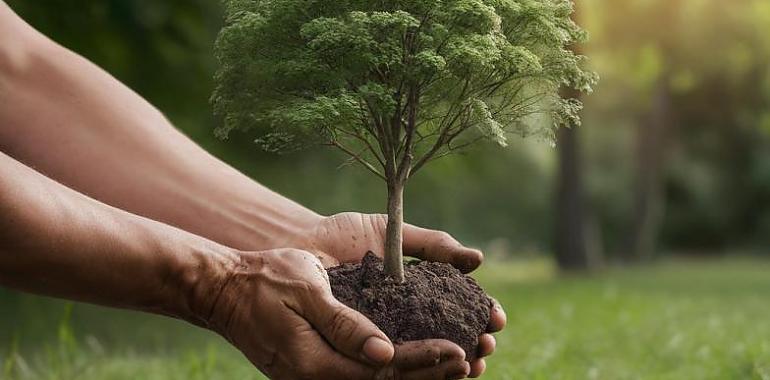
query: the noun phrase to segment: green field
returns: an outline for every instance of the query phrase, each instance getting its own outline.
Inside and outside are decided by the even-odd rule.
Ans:
[[[554,278],[546,263],[494,263],[478,273],[478,278],[507,308],[510,327],[498,336],[499,350],[488,362],[488,379],[770,379],[770,263],[745,259],[704,261],[678,260],[643,268],[613,270],[589,277]],[[138,313],[124,312],[0,291],[0,379],[262,379],[243,358],[216,336],[180,322]]]

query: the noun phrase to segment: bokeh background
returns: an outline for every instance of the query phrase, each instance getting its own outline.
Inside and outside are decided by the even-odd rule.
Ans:
[[[489,261],[476,276],[509,312],[509,328],[498,337],[499,351],[489,361],[488,379],[770,379],[770,31],[770,0],[576,0],[576,18],[591,33],[591,41],[580,48],[602,78],[594,93],[584,98],[583,126],[558,133],[557,147],[535,139],[512,139],[508,149],[486,145],[437,161],[407,185],[406,221],[448,231],[466,243],[483,248]],[[208,103],[216,67],[211,48],[222,21],[221,7],[217,0],[6,0],[25,20],[56,41],[95,62],[160,108],[174,124],[206,149],[269,187],[325,214],[343,211],[383,212],[385,189],[378,179],[355,167],[339,168],[345,157],[333,151],[318,148],[280,156],[259,151],[251,135],[234,133],[229,141],[216,140],[212,131],[218,124]],[[247,362],[217,337],[177,321],[0,290],[0,379],[200,379],[261,378]]]

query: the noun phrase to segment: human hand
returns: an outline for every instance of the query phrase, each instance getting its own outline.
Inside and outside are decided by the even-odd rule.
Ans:
[[[447,341],[431,340],[408,343],[394,347],[388,338],[367,318],[342,304],[333,297],[325,270],[319,260],[311,254],[297,249],[277,249],[268,251],[240,253],[240,264],[210,291],[203,294],[215,294],[213,302],[201,302],[199,309],[211,311],[204,319],[206,325],[223,336],[243,353],[258,368],[272,379],[335,379],[361,380],[375,379],[427,380],[462,379],[472,371],[461,348]]]
[[[321,218],[306,231],[292,238],[286,245],[312,252],[327,268],[344,263],[359,263],[368,250],[382,257],[388,216],[380,214],[365,214],[349,212]],[[403,236],[403,247],[405,255],[416,257],[423,260],[448,263],[465,273],[475,270],[483,260],[483,254],[478,250],[465,247],[446,232],[426,229],[404,223]],[[479,337],[479,347],[478,358],[471,363],[470,377],[478,377],[484,372],[486,364],[483,358],[493,353],[497,342],[490,333],[502,330],[506,322],[506,315],[499,303],[495,301],[491,312],[488,333]]]

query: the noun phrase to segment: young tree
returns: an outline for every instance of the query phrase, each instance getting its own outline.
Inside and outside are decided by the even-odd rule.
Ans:
[[[226,22],[215,47],[221,64],[212,100],[216,112],[224,117],[224,126],[218,131],[224,138],[232,129],[257,129],[263,133],[258,142],[269,151],[293,149],[314,141],[338,148],[386,182],[388,191],[386,243],[384,248],[386,272],[397,280],[404,280],[402,250],[403,192],[406,181],[430,161],[459,150],[485,138],[505,147],[507,131],[523,135],[538,134],[553,141],[554,127],[576,119],[580,102],[558,96],[562,85],[588,92],[596,76],[581,69],[582,58],[569,50],[570,46],[585,39],[585,33],[569,18],[573,10],[571,0],[336,0],[226,0]],[[553,123],[539,128],[544,118],[537,115],[546,115]]]

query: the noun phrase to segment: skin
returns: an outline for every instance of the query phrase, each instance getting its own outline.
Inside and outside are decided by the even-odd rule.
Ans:
[[[55,182],[4,154],[0,154],[0,249],[0,285],[26,291],[111,306],[161,314],[181,319],[216,332],[236,346],[255,366],[274,379],[422,379],[463,378],[471,371],[462,351],[441,341],[411,343],[394,348],[386,336],[363,316],[334,299],[319,260],[308,252],[289,248],[252,252],[235,250],[181,230],[101,203]]]
[[[35,31],[0,1],[0,153],[0,226],[0,283],[8,287],[96,303],[159,313],[183,319],[219,333],[241,350],[256,366],[274,378],[382,378],[421,379],[480,376],[486,366],[483,358],[467,364],[461,349],[451,342],[435,340],[410,343],[395,347],[370,321],[332,299],[323,268],[346,262],[358,262],[368,249],[381,255],[387,221],[385,216],[350,213],[324,217],[262,186],[204,151],[174,128],[157,109],[101,69]],[[468,273],[482,262],[481,252],[465,247],[444,232],[404,225],[404,253],[424,259],[447,262]],[[505,313],[497,305],[492,312],[489,332],[501,330],[505,323]],[[493,353],[495,339],[486,333],[480,337],[480,357]]]

